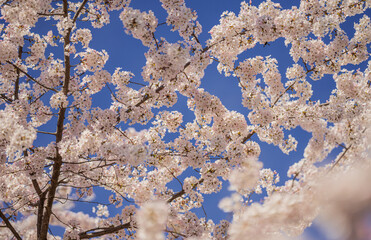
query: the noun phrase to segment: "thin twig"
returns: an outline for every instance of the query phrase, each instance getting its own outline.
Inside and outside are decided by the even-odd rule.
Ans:
[[[58,92],[58,91],[52,88],[46,86],[38,81],[22,69],[13,63],[9,61],[5,61],[10,64],[18,70],[24,74],[31,80],[44,88],[45,88],[52,91],[57,92]]]
[[[88,230],[79,234],[80,239],[88,239],[103,236],[108,234],[115,233],[121,230],[126,229],[131,227],[131,226],[130,222],[127,222],[127,223],[112,227],[102,228]],[[94,231],[96,230],[102,230],[100,231]]]
[[[39,131],[35,131],[38,133],[52,135],[56,135],[56,133],[49,132]]]

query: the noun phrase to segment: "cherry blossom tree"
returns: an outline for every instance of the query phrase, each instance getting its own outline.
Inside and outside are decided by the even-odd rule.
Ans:
[[[371,7],[371,0],[302,0],[298,6],[287,9],[269,0],[256,4],[242,2],[239,13],[223,12],[219,23],[211,29],[209,41],[203,42],[198,39],[203,29],[195,11],[189,8],[184,0],[159,0],[167,15],[166,19],[158,19],[153,12],[133,8],[129,0],[0,0],[1,7],[0,44],[0,199],[0,239],[53,239],[52,228],[58,226],[64,229],[63,239],[106,239],[110,238],[131,239],[276,239],[299,236],[316,218],[339,229],[342,238],[361,239],[359,228],[371,207],[370,169],[370,94],[371,66],[369,49],[371,40],[370,18],[365,11]],[[93,28],[101,28],[113,21],[111,12],[118,12],[125,33],[141,42],[147,50],[141,76],[136,76],[123,66],[118,66],[114,72],[107,71],[108,52],[89,47]],[[288,180],[280,183],[279,174],[273,169],[264,168],[260,157],[262,142],[273,145],[287,154],[296,149],[297,141],[291,133],[297,127],[312,135],[301,158],[288,169]],[[216,61],[218,72],[236,79],[241,91],[241,103],[247,110],[243,113],[227,109],[219,97],[200,87],[206,68]],[[294,63],[283,72],[279,70],[279,62],[271,56],[252,56],[245,59],[241,54],[259,45],[265,45],[283,38]],[[196,214],[194,210],[203,207],[205,196],[229,186],[232,194],[220,200],[220,208],[232,214],[232,218],[217,222]],[[322,81],[325,75],[332,77],[336,84],[327,101],[312,100],[312,81]],[[183,113],[173,109],[179,96],[186,97],[188,107],[194,114],[194,121],[183,122]],[[107,108],[92,107],[93,101],[102,90],[108,90]],[[171,42],[156,35],[159,29],[166,26],[178,36],[179,40]],[[349,33],[341,26],[354,16],[361,16],[354,26],[354,33]],[[93,206],[94,216],[73,207],[78,203]],[[326,162],[328,155],[336,148],[342,149],[333,162]],[[45,35],[34,27],[40,22],[49,27]],[[118,214],[109,214],[108,207],[115,207]],[[136,123],[144,127],[140,130],[133,128]],[[141,78],[144,84],[136,83],[135,78]],[[97,197],[99,188],[106,193]],[[253,201],[253,196],[261,196],[259,201]]]

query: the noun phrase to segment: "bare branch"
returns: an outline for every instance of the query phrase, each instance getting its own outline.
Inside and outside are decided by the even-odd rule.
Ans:
[[[38,13],[38,15],[43,16],[62,16],[65,14],[61,13]]]
[[[56,133],[47,132],[41,131],[37,131],[37,133],[45,134],[52,135],[56,135]]]

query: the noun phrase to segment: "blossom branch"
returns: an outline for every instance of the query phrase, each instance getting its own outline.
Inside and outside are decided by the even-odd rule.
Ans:
[[[34,188],[36,192],[39,197],[38,206],[37,204],[38,209],[37,214],[37,237],[40,238],[41,234],[41,229],[43,217],[44,206],[46,198],[46,195],[48,191],[48,189],[47,189],[44,191],[42,191],[36,179],[32,179],[32,183]],[[28,155],[27,151],[24,151],[24,155],[26,156]],[[31,176],[33,175],[32,173]]]
[[[3,213],[0,209],[0,217],[4,222],[5,223],[7,228],[12,232],[14,236],[17,240],[21,240],[22,239],[19,234],[12,225],[8,219]]]
[[[8,97],[4,94],[2,94],[4,93],[0,94],[0,98],[4,100],[8,103],[12,103],[14,101],[12,99]]]
[[[121,230],[126,229],[131,227],[131,223],[129,222],[128,222],[127,223],[116,226],[104,228],[99,228],[88,230],[79,234],[80,239],[89,239],[91,238],[103,236],[109,234],[115,233]]]
[[[184,187],[182,190],[178,192],[173,195],[172,196],[171,198],[167,200],[167,203],[171,203],[171,202],[185,194],[185,192]],[[199,184],[200,184],[204,182],[204,179],[200,179],[197,183],[196,182],[192,188],[193,191]]]
[[[20,72],[19,68],[16,69],[17,73],[17,78],[15,82],[14,96],[14,100],[18,100],[19,96],[19,86],[20,76]],[[22,55],[22,47],[21,45],[18,49],[18,58],[21,59]]]
[[[56,158],[53,165],[53,169],[50,186],[47,199],[47,203],[43,217],[41,227],[40,239],[46,239],[47,235],[50,218],[52,211],[52,207],[55,196],[56,190],[59,184],[59,177],[61,172],[62,162],[62,157],[59,152],[58,143],[60,143],[62,139],[64,126],[64,121],[65,117],[66,109],[65,107],[60,107],[59,114],[57,122],[56,141]],[[70,79],[71,78],[70,73],[71,67],[69,54],[64,54],[64,61],[65,67],[64,82],[62,90],[64,95],[66,96],[68,95]],[[63,52],[66,48],[70,43],[70,38],[72,27],[70,27],[64,37],[64,41]],[[73,19],[73,23],[75,23],[82,9],[87,2],[87,0],[84,0],[77,11]],[[64,18],[68,17],[68,4],[67,0],[63,0],[63,8]]]
[[[46,89],[56,92],[58,92],[58,91],[52,88],[46,86],[38,81],[22,69],[15,64],[9,61],[5,61],[10,64],[18,70],[16,71],[19,71],[26,75],[28,78],[37,84]]]

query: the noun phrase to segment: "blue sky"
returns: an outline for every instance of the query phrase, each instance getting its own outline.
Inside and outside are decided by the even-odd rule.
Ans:
[[[93,29],[86,23],[78,22],[78,26],[88,27],[92,30],[93,38],[90,47],[98,50],[105,49],[110,56],[105,68],[112,74],[117,67],[133,72],[136,76],[131,80],[142,83],[141,72],[146,60],[144,54],[148,49],[142,45],[140,41],[129,36],[124,31],[123,26],[118,16],[121,12],[112,12],[110,24],[100,29]],[[241,105],[241,92],[236,78],[223,76],[216,70],[216,63],[212,63],[207,69],[201,86],[210,93],[219,97],[224,105],[230,110],[235,110],[247,116],[249,111]],[[311,135],[298,128],[290,132],[299,142],[297,150],[289,155],[285,155],[276,147],[264,143],[260,144],[262,151],[260,158],[266,168],[279,171],[282,185],[287,178],[286,174],[288,167],[302,158],[303,151]],[[187,0],[186,4],[198,13],[198,21],[202,24],[203,32],[199,38],[204,47],[206,40],[210,38],[209,31],[213,26],[219,23],[220,14],[227,10],[238,14],[241,1],[235,0]],[[279,68],[284,79],[284,72],[293,62],[289,54],[289,47],[284,46],[283,39],[278,40],[265,46],[261,45],[240,55],[240,60],[249,57],[270,55],[278,60]],[[218,222],[224,218],[230,219],[232,217],[218,209],[217,204],[222,197],[230,194],[227,189],[227,183],[220,193],[205,196],[205,207],[208,217]],[[326,76],[321,80],[316,82],[309,80],[313,86],[314,94],[312,99],[325,102],[335,85],[331,76]],[[160,23],[166,21],[166,14],[159,1],[147,0],[132,0],[131,7],[145,11],[152,10]],[[92,105],[104,108],[109,107],[111,100],[108,89],[104,89],[101,93],[96,95]],[[184,114],[184,121],[193,121],[194,115],[187,107],[185,98],[179,95],[179,101],[172,109],[178,110]],[[163,25],[155,33],[157,38],[163,36],[170,42],[175,42],[180,39],[176,32],[170,32],[170,27]],[[45,34],[49,29],[50,23],[39,22],[33,30]],[[283,8],[289,8],[293,5],[299,6],[299,0],[291,1],[283,0],[279,2]],[[361,16],[355,16],[349,24],[343,25],[352,37],[353,22],[358,20]],[[38,139],[40,146],[52,140],[44,135],[39,135]],[[83,210],[90,214],[92,205],[87,208],[78,206],[77,210]],[[58,48],[49,48],[56,56],[60,56],[61,48],[58,49],[59,53],[54,53]],[[334,158],[339,150],[335,150],[329,158]],[[257,5],[262,2],[254,0],[252,4]],[[133,125],[138,129],[144,128],[139,125]],[[251,139],[260,142],[256,136]],[[52,127],[52,123],[44,128]],[[198,213],[203,216],[202,209]],[[361,70],[366,67],[363,63]],[[97,190],[103,194],[103,190]]]

